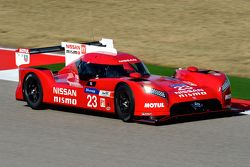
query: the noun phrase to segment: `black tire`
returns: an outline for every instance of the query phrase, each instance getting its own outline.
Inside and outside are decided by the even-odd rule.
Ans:
[[[125,122],[129,122],[133,120],[134,114],[134,110],[135,106],[133,94],[129,86],[125,84],[122,84],[116,89],[115,94],[115,105],[116,113],[121,120]]]
[[[42,107],[43,92],[42,88],[41,83],[39,79],[35,74],[31,73],[30,75],[29,73],[25,79],[23,87],[24,93],[24,98],[29,106],[33,109],[42,109]]]

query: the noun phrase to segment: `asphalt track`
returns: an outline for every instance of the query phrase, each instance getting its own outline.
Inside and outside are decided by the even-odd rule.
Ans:
[[[31,110],[24,102],[16,101],[14,97],[16,82],[0,81],[0,102],[1,106],[0,111],[0,166],[7,167],[67,167],[71,166],[104,167],[128,167],[132,166],[141,167],[155,166],[164,167],[168,166],[178,167],[182,166],[189,167],[237,167],[245,167],[249,166],[250,160],[250,115],[241,115],[213,117],[209,117],[205,119],[195,118],[180,121],[176,121],[166,125],[159,126],[155,126],[136,123],[124,123],[119,120],[106,115],[94,114],[76,113],[80,111],[69,112],[70,108],[65,111],[57,111],[57,108],[37,111]]]

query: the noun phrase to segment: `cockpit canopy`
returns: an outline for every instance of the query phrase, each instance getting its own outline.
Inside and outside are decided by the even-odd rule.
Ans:
[[[92,78],[112,78],[129,77],[130,73],[132,73],[136,72],[141,74],[141,76],[145,77],[150,75],[150,74],[146,66],[141,62],[131,63],[127,62],[122,64],[116,65],[100,64],[96,64],[83,61],[80,61],[77,65],[78,69],[78,73],[81,80],[88,80]]]

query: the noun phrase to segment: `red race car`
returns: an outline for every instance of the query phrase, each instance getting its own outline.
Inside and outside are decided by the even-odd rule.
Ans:
[[[101,41],[82,43],[83,44],[62,42],[62,46],[57,46],[44,48],[24,49],[19,49],[16,53],[16,61],[23,61],[16,64],[20,65],[24,63],[24,58],[29,59],[30,54],[33,54],[51,52],[65,51],[65,60],[66,66],[58,72],[52,72],[51,70],[42,68],[20,68],[19,73],[19,83],[16,90],[16,100],[25,100],[31,108],[38,109],[49,104],[81,108],[88,110],[95,110],[104,112],[115,113],[122,120],[126,122],[134,120],[139,120],[151,123],[155,123],[167,120],[174,117],[223,111],[234,111],[231,107],[231,98],[230,83],[226,75],[220,72],[211,70],[201,70],[194,67],[190,67],[186,69],[177,69],[175,75],[170,77],[165,76],[151,75],[147,68],[141,60],[134,56],[126,53],[117,52],[113,45],[113,41],[109,39],[102,39]]]

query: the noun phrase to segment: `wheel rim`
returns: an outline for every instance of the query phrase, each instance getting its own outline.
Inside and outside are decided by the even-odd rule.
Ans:
[[[30,78],[27,82],[27,90],[26,90],[28,98],[32,103],[36,103],[39,99],[40,95],[40,91],[38,85],[38,83],[34,78]]]
[[[119,96],[118,97],[118,103],[121,113],[126,115],[130,113],[130,102],[128,94],[125,92],[120,92]]]

